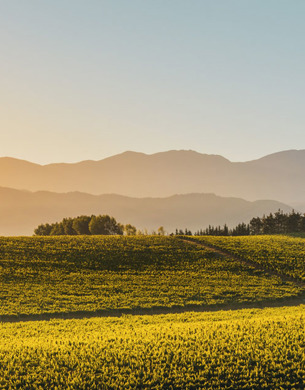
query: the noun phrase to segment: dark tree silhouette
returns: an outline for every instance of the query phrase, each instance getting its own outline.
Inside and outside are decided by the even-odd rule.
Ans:
[[[64,218],[61,222],[57,222],[52,224],[42,224],[37,227],[34,231],[35,235],[43,236],[56,235],[122,235],[124,231],[124,226],[119,223],[112,217],[108,215],[88,216],[83,215],[75,218]],[[137,228],[131,225],[126,225],[129,226],[129,231],[131,231],[135,234]]]

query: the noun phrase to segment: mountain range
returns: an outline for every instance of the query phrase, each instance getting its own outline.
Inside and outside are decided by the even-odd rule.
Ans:
[[[245,162],[232,162],[222,156],[202,154],[192,151],[181,150],[158,153],[150,155],[134,152],[127,152],[98,161],[85,161],[70,164],[64,163],[41,165],[6,157],[0,158],[0,186],[32,191],[38,191],[42,190],[61,193],[77,191],[98,195],[103,194],[118,194],[131,197],[167,197],[177,194],[200,193],[214,193],[220,196],[237,197],[252,201],[262,199],[272,199],[302,208],[305,204],[305,150],[290,150],[269,155],[259,159]]]
[[[233,226],[241,222],[248,222],[253,217],[274,212],[280,209],[288,213],[293,207],[298,211],[305,212],[305,150],[291,150],[275,153],[256,160],[244,162],[232,162],[222,156],[203,154],[192,151],[181,150],[157,153],[150,155],[134,152],[127,152],[97,161],[83,161],[76,163],[60,163],[43,165],[8,157],[0,157],[0,235],[24,235],[33,234],[33,230],[38,224],[58,221],[65,217],[73,217],[83,214],[108,214],[115,217],[121,223],[130,223],[141,229],[155,230],[162,225],[169,233],[177,228],[196,230],[212,225],[226,224]]]
[[[35,227],[42,223],[61,221],[65,217],[74,217],[79,215],[108,214],[115,217],[117,221],[125,224],[130,223],[141,229],[155,230],[162,225],[168,233],[174,232],[176,228],[187,228],[193,231],[212,225],[222,225],[226,223],[232,227],[241,222],[248,222],[254,216],[261,216],[281,209],[286,212],[291,211],[291,207],[277,201],[256,201],[252,202],[237,198],[220,197],[213,194],[198,194],[176,195],[164,198],[134,198],[111,194],[107,195],[93,195],[79,192],[61,193],[43,191],[33,192],[0,187],[0,235],[32,235]]]

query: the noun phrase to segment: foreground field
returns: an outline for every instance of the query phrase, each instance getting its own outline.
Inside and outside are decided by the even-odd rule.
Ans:
[[[0,324],[0,389],[191,389],[302,389],[305,379],[305,306],[292,308],[270,309],[258,309],[210,313],[193,313],[174,315],[150,316],[126,316],[114,319],[107,318],[80,320],[58,320],[12,324]]]
[[[244,264],[232,257],[219,255],[215,251],[172,237],[149,236],[143,237],[96,237],[36,237],[0,238],[0,316],[17,315],[30,315],[48,313],[67,313],[83,311],[165,307],[199,305],[228,305],[236,303],[262,302],[268,300],[282,299],[300,295],[305,288],[292,282],[286,282],[276,276],[271,276],[266,272]]]

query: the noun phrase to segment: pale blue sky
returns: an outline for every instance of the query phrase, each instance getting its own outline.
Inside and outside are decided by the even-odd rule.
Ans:
[[[106,1],[97,0],[0,0],[0,135],[0,156],[11,156],[41,163],[98,159],[128,150],[150,153],[173,149],[192,149],[204,153],[220,154],[234,161],[243,161],[286,149],[305,149],[305,2],[301,0],[113,0]]]

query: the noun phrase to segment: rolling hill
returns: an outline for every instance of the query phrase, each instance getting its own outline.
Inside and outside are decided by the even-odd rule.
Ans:
[[[178,228],[187,228],[194,230],[206,227],[210,224],[215,225],[227,223],[231,227],[240,222],[247,222],[254,216],[261,216],[265,213],[276,212],[279,208],[286,212],[290,211],[291,207],[277,201],[262,200],[252,202],[237,198],[220,197],[213,194],[194,194],[178,195],[162,198],[134,198],[111,194],[107,195],[92,195],[80,192],[62,193],[55,193],[44,191],[32,192],[6,188],[0,188],[0,235],[32,235],[35,227],[42,223],[58,221],[65,217],[71,217],[83,214],[89,215],[94,214],[109,214],[122,223],[130,223],[141,229],[145,228],[150,231],[162,225],[168,233]]]

